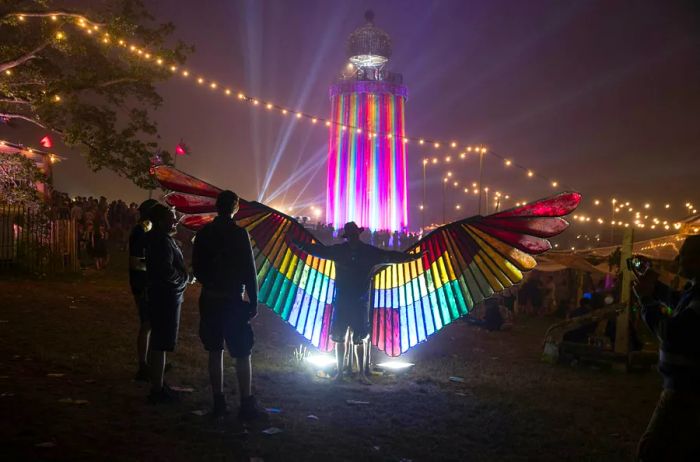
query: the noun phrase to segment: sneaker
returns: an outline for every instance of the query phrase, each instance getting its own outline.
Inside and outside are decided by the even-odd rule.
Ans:
[[[228,413],[226,403],[225,396],[222,392],[222,394],[214,395],[214,405],[212,415],[212,417],[217,418],[221,418],[225,417]]]
[[[150,379],[150,372],[147,366],[140,366],[137,372],[134,377],[134,380],[138,382],[148,382]]]
[[[239,419],[245,421],[251,421],[256,420],[263,416],[264,412],[260,408],[255,397],[252,395],[246,398],[242,398],[238,416]]]
[[[169,386],[165,385],[160,391],[156,392],[151,391],[147,398],[149,403],[154,405],[159,404],[171,404],[175,403],[179,401],[179,397],[176,392],[172,390]]]

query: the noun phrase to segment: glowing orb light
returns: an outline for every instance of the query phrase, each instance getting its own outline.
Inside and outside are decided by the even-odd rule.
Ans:
[[[307,357],[305,361],[311,365],[319,369],[324,369],[336,365],[336,358],[331,355],[319,354],[315,354]]]
[[[391,361],[389,362],[385,362],[377,364],[379,368],[392,371],[404,371],[411,368],[416,364],[402,361]]]

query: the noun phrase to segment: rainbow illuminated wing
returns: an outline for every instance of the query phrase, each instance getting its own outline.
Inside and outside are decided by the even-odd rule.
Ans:
[[[373,322],[372,343],[391,356],[398,356],[471,310],[474,305],[500,291],[521,281],[524,273],[534,268],[536,263],[532,256],[549,250],[551,246],[547,238],[555,236],[568,227],[568,223],[561,217],[570,213],[576,208],[581,198],[580,193],[566,192],[553,197],[484,217],[476,216],[439,227],[406,251],[412,253],[427,252],[422,258],[411,262],[388,266],[376,274],[373,281]]]
[[[329,337],[334,290],[335,268],[332,261],[314,257],[287,243],[290,238],[303,243],[315,242],[312,235],[292,218],[260,203],[240,200],[240,208],[235,217],[237,224],[247,229],[253,245],[259,284],[259,302],[266,305],[292,326],[315,346],[329,352],[333,346]],[[221,190],[209,184],[168,166],[157,166],[154,171],[163,188],[174,191],[166,194],[165,201],[184,215],[179,222],[195,232],[215,218],[215,198]]]

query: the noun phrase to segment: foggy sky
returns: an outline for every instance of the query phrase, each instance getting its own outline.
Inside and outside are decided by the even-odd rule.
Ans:
[[[262,99],[323,116],[329,116],[328,88],[345,62],[344,43],[349,33],[364,22],[363,11],[372,7],[376,24],[391,34],[395,48],[389,69],[402,73],[409,92],[406,113],[407,134],[486,145],[497,152],[582,192],[587,199],[617,196],[624,199],[681,205],[688,200],[700,202],[696,178],[700,169],[700,11],[691,2],[633,1],[370,1],[287,0],[212,1],[145,0],[155,17],[176,24],[175,35],[196,48],[187,65],[194,75],[200,74]],[[328,131],[324,128],[274,115],[210,92],[178,77],[158,87],[166,101],[156,115],[164,148],[171,150],[182,137],[192,149],[192,157],[178,159],[178,167],[215,184],[235,190],[244,198],[268,200],[271,205],[324,204]],[[109,173],[91,174],[77,153],[55,149],[69,158],[55,168],[55,188],[73,193],[141,201],[147,194]],[[532,199],[552,193],[554,188],[540,180],[528,180],[522,172],[505,169],[499,161],[486,158],[484,184],[510,193],[516,199]],[[409,143],[410,221],[419,225],[418,205],[421,197],[421,158],[435,154]],[[442,166],[429,171],[428,221],[440,219]],[[37,146],[41,131],[0,127],[0,137]],[[469,183],[477,179],[477,162],[469,161],[452,165],[456,177]],[[475,200],[452,191],[448,203],[462,203],[462,214],[451,213],[449,219],[475,213]],[[285,194],[269,197],[287,181],[291,182]]]

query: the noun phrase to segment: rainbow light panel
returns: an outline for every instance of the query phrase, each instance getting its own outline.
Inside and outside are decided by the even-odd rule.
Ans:
[[[408,226],[408,208],[406,164],[406,147],[403,141],[405,130],[404,110],[406,87],[382,82],[345,82],[331,87],[332,122],[329,141],[326,218],[336,229],[341,228],[349,221],[354,221],[360,226],[374,230],[402,230]]]

